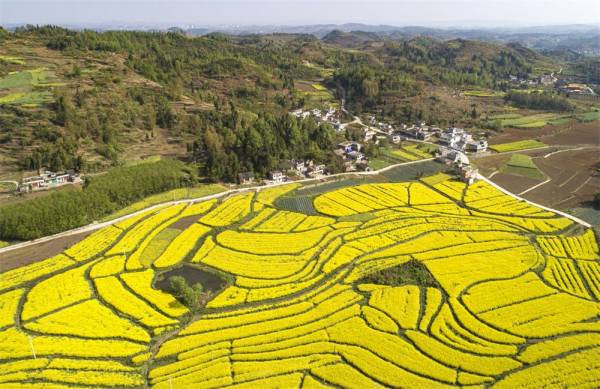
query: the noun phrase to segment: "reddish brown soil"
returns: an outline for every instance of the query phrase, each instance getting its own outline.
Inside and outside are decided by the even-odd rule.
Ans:
[[[0,254],[0,273],[22,266],[51,257],[60,253],[74,244],[82,240],[94,231],[90,231],[55,239],[23,248],[10,251]]]
[[[551,145],[575,145],[579,144],[600,145],[600,121],[594,121],[596,122],[582,123],[578,123],[574,126],[573,130],[565,131],[548,136],[541,139],[544,143]]]
[[[591,145],[593,144],[600,145],[600,120],[595,122],[583,123],[576,122],[572,127],[570,125],[552,126],[551,125],[540,128],[521,129],[515,128],[507,128],[502,133],[494,135],[490,138],[490,143],[494,144],[511,142],[529,139],[537,139],[549,145],[575,145],[586,144]]]

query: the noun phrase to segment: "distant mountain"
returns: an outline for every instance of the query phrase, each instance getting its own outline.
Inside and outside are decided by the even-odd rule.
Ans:
[[[576,53],[591,56],[600,55],[600,25],[578,25],[544,26],[513,28],[436,28],[417,26],[370,25],[355,23],[349,23],[340,25],[328,24],[293,26],[227,26],[208,28],[191,28],[185,29],[186,34],[194,36],[203,35],[216,31],[234,35],[272,34],[277,33],[300,34],[310,34],[322,39],[325,43],[331,43],[346,47],[359,47],[371,41],[380,39],[407,40],[421,36],[443,40],[462,39],[486,41],[506,44],[511,42],[515,42],[529,48],[543,51],[570,50]]]
[[[372,25],[356,23],[301,25],[244,25],[200,26],[181,25],[169,26],[157,24],[123,24],[114,23],[98,25],[71,25],[66,27],[76,30],[90,29],[98,31],[117,30],[162,31],[182,31],[191,36],[202,36],[216,32],[231,35],[255,35],[288,34],[312,35],[318,38],[347,47],[358,47],[377,37],[381,39],[407,40],[420,36],[444,40],[461,39],[485,41],[505,44],[516,41],[526,47],[549,53],[568,50],[581,55],[590,56],[600,56],[600,24],[579,24],[524,27],[503,27],[487,28],[483,27],[469,28],[459,26],[442,28],[415,26]],[[10,24],[3,26],[11,31],[20,25]]]
[[[363,46],[367,43],[377,41],[382,39],[377,33],[360,31],[345,32],[340,30],[333,30],[322,38],[321,40],[326,43],[333,44],[346,48],[354,48]]]

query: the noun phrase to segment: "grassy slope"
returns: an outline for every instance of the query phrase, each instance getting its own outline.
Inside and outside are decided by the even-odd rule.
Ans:
[[[543,180],[545,176],[538,168],[530,156],[522,154],[512,154],[510,160],[501,168],[501,172],[508,174],[518,175],[528,177],[534,179]]]

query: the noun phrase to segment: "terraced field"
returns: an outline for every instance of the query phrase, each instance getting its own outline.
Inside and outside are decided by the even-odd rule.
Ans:
[[[295,185],[238,194],[225,199],[167,207],[131,218],[99,231],[55,257],[0,274],[0,387],[142,387],[169,388],[208,387],[446,387],[450,386],[545,387],[569,386],[596,387],[600,384],[600,259],[595,234],[566,218],[519,201],[480,181],[468,187],[441,174],[415,182],[366,184],[332,189],[316,196],[312,205],[318,216],[275,208],[277,197],[291,195]],[[200,313],[191,315],[187,308],[169,294],[152,288],[157,274],[186,263],[230,274],[234,281],[212,299]],[[425,285],[414,283],[395,285],[364,283],[363,278],[385,269],[393,269],[409,262],[420,264],[436,282]],[[176,235],[169,229],[182,218],[195,218],[195,222]]]

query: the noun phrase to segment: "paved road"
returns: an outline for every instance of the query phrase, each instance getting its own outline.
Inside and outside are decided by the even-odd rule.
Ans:
[[[119,222],[135,216],[147,211],[167,205],[174,205],[184,203],[190,203],[228,196],[235,193],[239,193],[256,190],[288,184],[290,182],[282,183],[229,190],[208,196],[167,202],[154,205],[124,216],[102,223],[95,223],[53,235],[0,248],[0,255],[5,252],[23,248],[40,243],[63,237],[96,230]],[[354,172],[342,173],[314,178],[310,178],[294,181],[300,183],[316,181],[326,178],[331,178],[358,175],[376,175],[396,167],[422,163],[431,161],[435,158],[399,163],[377,170],[366,172]],[[480,175],[480,178],[518,199],[526,201],[534,205],[562,215],[571,219],[585,226],[589,226],[589,224],[577,218],[559,211],[545,207],[522,198],[500,187],[484,176]],[[508,154],[514,152],[506,152],[500,154]],[[358,122],[362,124],[359,117]],[[591,145],[581,145],[585,147]]]
[[[246,188],[232,189],[212,195],[189,199],[165,202],[151,206],[135,212],[106,222],[100,223],[95,222],[88,225],[77,228],[56,234],[8,246],[0,249],[0,254],[10,251],[27,247],[33,245],[59,238],[96,230],[119,222],[135,216],[150,210],[165,206],[203,201],[227,196],[232,194],[264,189],[289,184],[290,182],[250,187]],[[401,166],[416,164],[430,161],[434,158],[420,160],[395,164],[381,169],[367,172],[354,172],[342,173],[314,178],[310,178],[294,181],[300,183],[309,182],[338,177],[361,175],[376,175],[391,169]]]

